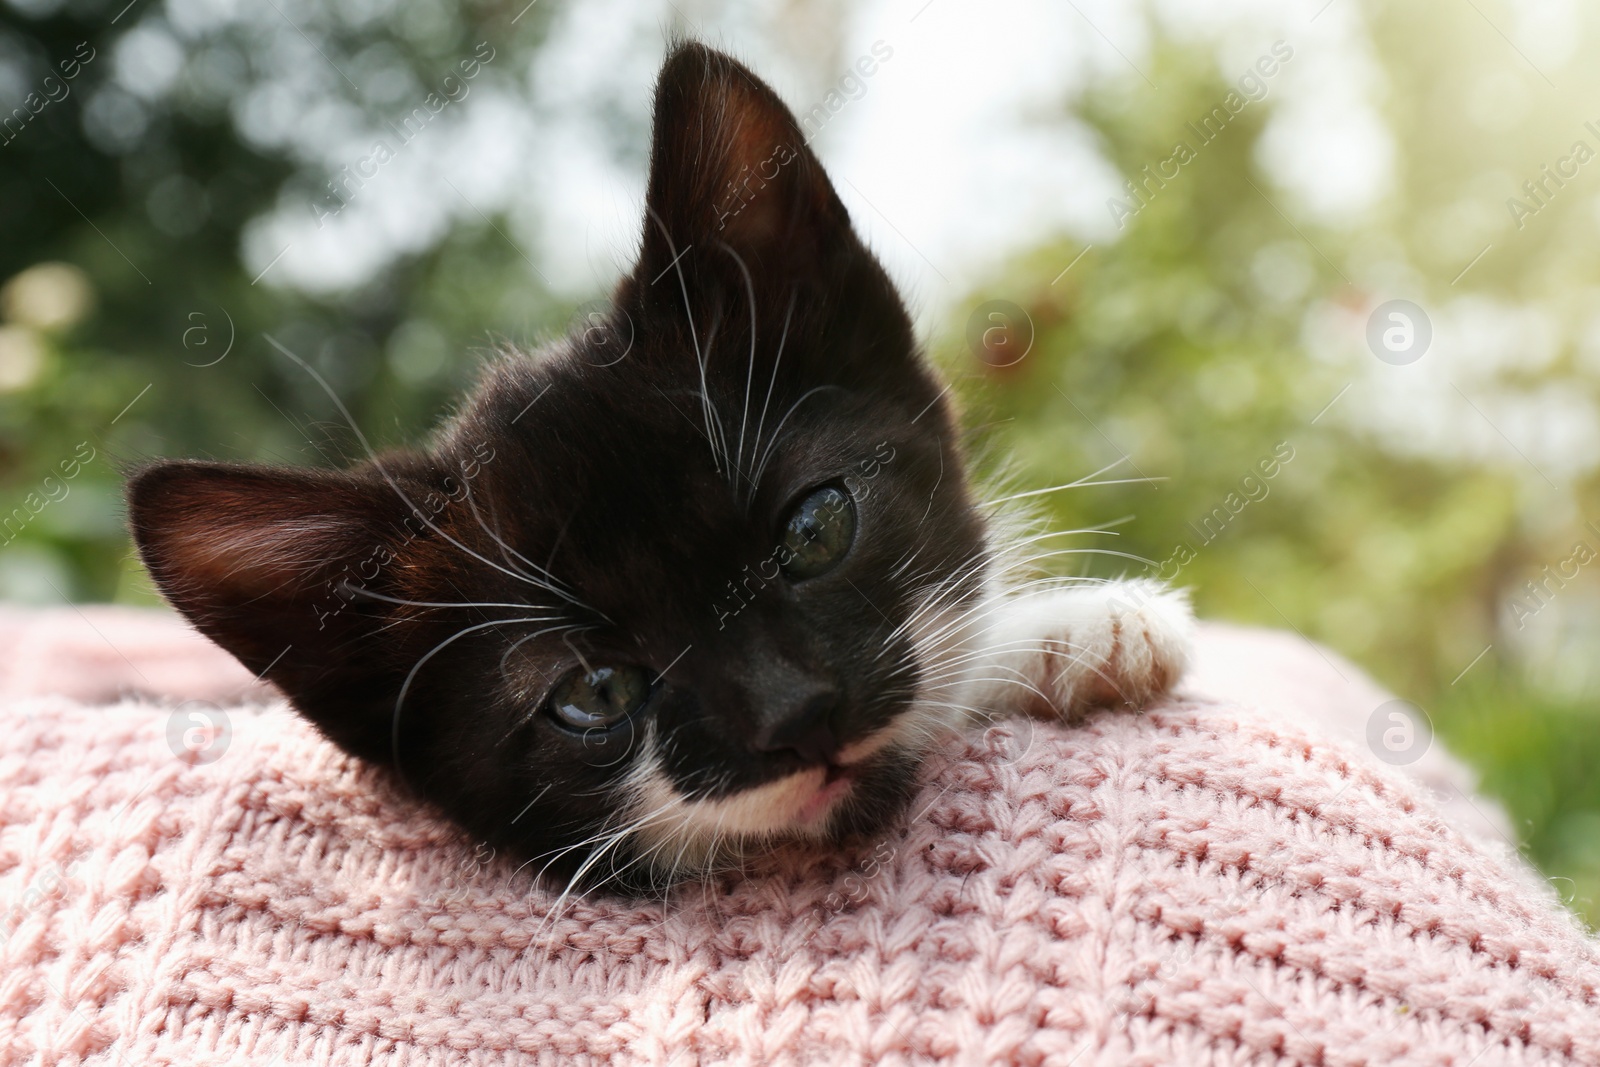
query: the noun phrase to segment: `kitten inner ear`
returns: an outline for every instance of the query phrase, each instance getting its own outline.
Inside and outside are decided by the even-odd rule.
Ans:
[[[696,42],[679,46],[665,62],[657,84],[644,238],[640,264],[640,284],[648,285],[671,265],[694,270],[698,264],[728,260],[715,246],[726,243],[755,271],[816,269],[837,248],[854,242],[847,214],[794,117],[775,92],[736,60]]]
[[[372,605],[350,600],[340,583],[383,584],[375,570],[406,511],[393,490],[344,473],[181,462],[159,464],[140,473],[129,485],[130,521],[142,558],[162,592],[195,626],[259,673],[290,644],[305,646],[291,661],[308,667],[322,658],[317,653],[348,638]],[[374,582],[363,581],[357,570],[368,561]]]

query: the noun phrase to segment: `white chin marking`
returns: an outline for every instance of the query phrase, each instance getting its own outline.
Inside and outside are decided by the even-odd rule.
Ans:
[[[699,799],[680,793],[662,767],[658,754],[651,747],[630,772],[623,788],[631,797],[631,819],[639,827],[633,834],[634,850],[654,871],[667,872],[707,869],[724,857],[735,855],[741,845],[792,837],[825,838],[833,811],[851,790],[827,784],[825,768],[810,768],[728,796]]]

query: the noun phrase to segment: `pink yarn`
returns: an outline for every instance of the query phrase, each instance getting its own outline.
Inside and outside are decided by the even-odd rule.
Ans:
[[[172,755],[166,730],[181,689],[108,707],[0,692],[0,1064],[261,1065],[639,1063],[1457,1064],[1600,1064],[1600,954],[1549,892],[1496,837],[1492,817],[1457,831],[1421,785],[1340,740],[1323,715],[1364,723],[1375,689],[1346,663],[1326,662],[1291,637],[1205,627],[1198,675],[1183,694],[1144,716],[1101,714],[1080,728],[1009,723],[952,743],[932,764],[905,830],[839,855],[789,849],[713,886],[692,886],[668,903],[556,898],[398,794],[385,777],[341,755],[280,705],[233,706],[229,747],[215,762],[192,765]],[[186,641],[177,623],[153,613],[143,618],[141,658]],[[64,614],[39,619],[30,655],[49,656],[49,629],[79,627]],[[1254,672],[1268,681],[1243,694],[1214,679]],[[0,680],[19,677],[15,642],[0,651]],[[206,647],[188,645],[200,674],[222,662]],[[1480,807],[1447,761],[1434,769]]]

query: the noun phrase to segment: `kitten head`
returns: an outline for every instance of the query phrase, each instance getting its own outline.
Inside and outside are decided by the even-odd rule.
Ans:
[[[983,591],[988,558],[942,389],[919,359],[907,314],[883,270],[864,245],[788,108],[741,64],[696,43],[671,54],[659,78],[642,250],[608,317],[535,355],[503,358],[427,450],[379,455],[341,472],[166,461],[142,470],[129,486],[131,522],[142,557],[163,592],[199,629],[284,690],[299,711],[348,752],[385,764],[474,833],[578,881],[662,882],[767,840],[871,830],[904,807],[917,757],[936,726],[954,719],[940,693],[962,672],[962,631]]]

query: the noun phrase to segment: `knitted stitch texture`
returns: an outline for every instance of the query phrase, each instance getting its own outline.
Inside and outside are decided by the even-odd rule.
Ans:
[[[1209,628],[1201,638],[1199,681],[1145,715],[1100,714],[1078,727],[1010,722],[953,741],[926,766],[925,785],[903,828],[844,853],[791,848],[664,902],[566,898],[473,846],[374,771],[342,755],[277,702],[230,707],[228,747],[210,763],[174,757],[168,723],[189,721],[183,692],[157,693],[133,671],[117,686],[146,694],[97,708],[60,696],[0,696],[0,1064],[482,1065],[586,1062],[1169,1064],[1600,1064],[1600,953],[1496,833],[1492,816],[1456,830],[1421,783],[1379,763],[1291,706],[1293,685],[1276,686],[1267,705],[1202,693],[1205,677],[1269,662],[1306,676],[1304,702],[1365,722],[1376,692],[1350,665],[1343,690],[1294,638]],[[170,619],[144,617],[148,642],[188,640]],[[36,622],[92,644],[65,615]],[[196,644],[196,663],[237,670]]]

